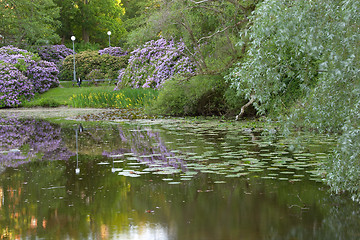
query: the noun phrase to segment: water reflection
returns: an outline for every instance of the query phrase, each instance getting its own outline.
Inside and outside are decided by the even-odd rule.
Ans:
[[[57,125],[44,121],[31,119],[23,120],[12,118],[0,118],[0,163],[3,169],[6,167],[15,167],[28,162],[36,160],[68,160],[73,154],[63,144],[61,136],[61,128]]]
[[[324,153],[317,140],[309,141],[311,150],[302,154],[285,151],[285,138],[265,142],[257,132],[245,133],[235,129],[220,129],[197,125],[190,126],[173,124],[163,125],[128,125],[90,126],[74,125],[63,127],[40,120],[29,120],[3,119],[0,131],[2,135],[1,142],[1,161],[4,167],[0,179],[0,238],[16,239],[33,238],[56,239],[158,239],[162,240],[185,239],[359,239],[360,210],[357,205],[343,197],[331,197],[323,184],[310,180],[311,176],[307,171],[314,168],[314,159],[321,159]],[[139,172],[138,177],[126,177],[122,172]],[[239,173],[248,173],[240,177],[231,176]],[[175,181],[180,183],[176,185],[168,184]],[[11,155],[15,149],[18,155]]]

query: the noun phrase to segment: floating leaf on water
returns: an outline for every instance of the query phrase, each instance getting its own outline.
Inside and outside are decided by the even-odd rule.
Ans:
[[[140,165],[147,164],[143,162],[130,162],[132,163],[127,163],[127,165],[132,166]]]
[[[222,184],[226,183],[226,181],[214,181],[214,184]]]
[[[324,182],[324,179],[318,178],[310,178],[309,180],[322,183]]]
[[[172,181],[174,179],[172,178],[165,178],[161,180],[165,181]]]
[[[279,168],[275,167],[270,167],[268,168],[267,169],[267,170],[271,170],[271,171],[275,170],[279,170]]]
[[[256,168],[258,169],[252,168],[254,169],[248,169],[249,172],[261,172],[264,170],[262,169]]]
[[[193,179],[189,177],[188,177],[183,177],[179,179],[182,181],[189,181]]]
[[[123,160],[114,160],[111,162],[116,163],[123,163],[125,161]]]
[[[111,163],[107,162],[100,162],[96,164],[100,165],[109,165]]]
[[[134,153],[130,152],[129,153],[125,153],[122,155],[126,155],[129,156],[136,155]]]
[[[128,177],[140,177],[140,175],[133,172],[125,171],[121,172],[119,172],[118,175],[120,175]]]
[[[168,184],[173,185],[177,185],[182,183],[180,182],[168,182]]]
[[[291,179],[288,181],[293,182],[299,182],[303,180],[301,179],[296,179],[298,178],[294,179]]]
[[[224,176],[228,178],[239,177],[248,175],[250,173],[240,173],[236,174],[231,174]]]
[[[276,179],[276,177],[272,176],[263,176],[260,178],[265,179]]]
[[[111,171],[114,172],[122,171],[124,169],[122,168],[112,168]]]
[[[264,157],[271,157],[273,155],[269,154],[259,154],[259,156]]]

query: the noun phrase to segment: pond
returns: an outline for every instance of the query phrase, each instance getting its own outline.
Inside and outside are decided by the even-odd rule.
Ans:
[[[0,118],[0,239],[149,239],[163,240],[194,239],[198,240],[265,239],[360,239],[360,214],[359,205],[353,202],[346,196],[332,196],[322,181],[324,174],[319,167],[335,143],[335,139],[323,135],[305,136],[300,148],[293,140],[278,136],[269,136],[262,134],[261,130],[218,121],[199,121],[171,120],[100,124],[88,123],[55,124],[43,120],[29,119]]]

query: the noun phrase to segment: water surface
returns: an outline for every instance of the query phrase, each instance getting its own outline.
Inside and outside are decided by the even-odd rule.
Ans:
[[[262,136],[260,130],[243,128],[233,124],[214,122],[165,121],[161,123],[148,121],[122,124],[96,125],[88,123],[59,125],[36,119],[1,119],[0,126],[0,230],[1,238],[16,239],[154,239],[162,240],[183,239],[225,240],[232,239],[360,239],[360,207],[345,196],[332,196],[321,180],[325,173],[319,170],[319,164],[326,159],[327,154],[335,143],[334,139],[321,135],[304,137],[301,149],[290,138]]]

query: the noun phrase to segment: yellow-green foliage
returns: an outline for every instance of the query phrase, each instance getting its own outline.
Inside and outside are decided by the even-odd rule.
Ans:
[[[84,107],[107,108],[136,108],[144,106],[144,104],[152,100],[156,99],[157,95],[156,90],[148,89],[123,89],[118,91],[96,91],[98,92],[90,91],[86,91],[82,93],[78,94],[74,94],[69,100],[69,105],[73,107]]]

